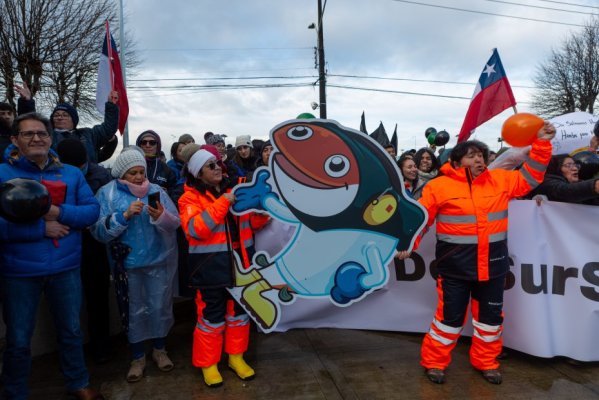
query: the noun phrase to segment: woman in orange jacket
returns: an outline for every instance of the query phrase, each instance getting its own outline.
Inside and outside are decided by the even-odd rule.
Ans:
[[[451,352],[455,346],[465,322],[467,307],[471,304],[472,322],[474,330],[470,352],[470,361],[473,367],[481,371],[484,378],[491,383],[498,384],[503,381],[496,358],[502,350],[503,294],[506,274],[509,269],[507,238],[509,200],[524,195],[541,183],[552,152],[551,140],[555,134],[555,128],[547,122],[539,132],[531,150],[529,157],[519,171],[487,170],[488,147],[483,143],[474,140],[460,143],[452,149],[449,162],[441,167],[442,176],[432,180],[424,187],[423,194],[419,201],[428,211],[428,225],[436,224],[437,293],[439,298],[436,312],[429,331],[424,338],[421,351],[421,364],[426,370],[427,378],[436,383],[444,383],[445,371],[451,360]],[[401,259],[407,254],[400,254]]]
[[[267,217],[253,214],[234,216],[229,211],[229,206],[235,202],[235,197],[230,191],[227,180],[223,178],[222,170],[213,154],[201,148],[191,155],[184,171],[186,178],[184,193],[179,200],[179,207],[182,226],[189,244],[190,285],[197,288],[196,299],[198,318],[194,333],[192,361],[194,366],[201,368],[205,383],[210,387],[218,387],[224,382],[216,364],[220,361],[224,342],[224,350],[228,355],[228,366],[243,380],[254,379],[255,372],[242,358],[248,347],[249,333],[249,316],[233,299],[226,288],[233,286],[233,270],[236,263],[241,263],[245,268],[249,267],[254,253],[252,224],[256,229],[266,222]]]

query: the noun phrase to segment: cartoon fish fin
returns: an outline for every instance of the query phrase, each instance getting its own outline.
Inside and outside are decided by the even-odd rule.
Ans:
[[[263,200],[263,207],[274,217],[285,222],[290,223],[296,224],[300,222],[292,213],[286,205],[278,199],[276,195],[272,194],[268,194]]]
[[[370,288],[377,287],[383,284],[387,278],[386,267],[383,263],[383,260],[377,246],[373,243],[369,243],[364,251],[367,261],[366,270],[367,268],[366,274],[362,275],[360,281],[363,288]]]

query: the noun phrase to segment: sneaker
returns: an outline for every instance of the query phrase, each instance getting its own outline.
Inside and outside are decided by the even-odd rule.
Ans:
[[[171,371],[174,367],[173,363],[168,356],[166,351],[163,349],[153,349],[152,358],[157,365],[160,370],[164,372]]]
[[[439,384],[443,384],[445,381],[445,375],[444,370],[435,368],[429,368],[431,369],[426,369],[425,373],[428,379],[432,382]]]
[[[493,384],[501,384],[502,382],[502,376],[501,372],[497,369],[492,369],[488,370],[485,370],[481,371],[482,374],[485,379],[489,382]]]
[[[126,378],[127,382],[132,383],[140,381],[143,377],[146,364],[146,360],[145,355],[143,357],[132,361]]]

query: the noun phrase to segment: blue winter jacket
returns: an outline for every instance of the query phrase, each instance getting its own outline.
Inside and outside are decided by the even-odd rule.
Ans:
[[[106,145],[109,141],[116,133],[118,128],[119,114],[119,107],[111,102],[106,102],[104,120],[102,124],[95,125],[91,128],[77,128],[71,131],[64,131],[54,130],[52,133],[52,148],[55,149],[62,140],[69,138],[74,138],[80,140],[86,149],[88,162],[98,163],[98,154],[101,148]]]
[[[123,214],[137,197],[130,193],[129,188],[117,180],[113,180],[101,188],[95,195],[101,206],[100,217],[91,229],[92,235],[100,242],[107,243],[117,238],[132,249],[125,261],[125,268],[128,269],[152,266],[165,265],[168,258],[174,256],[176,260],[176,230],[180,223],[176,207],[164,190],[160,186],[151,183],[148,194],[160,192],[160,201],[164,208],[164,212],[156,221],[152,220],[145,207],[140,215],[134,216],[127,221]],[[143,203],[148,204],[148,195],[140,199]]]
[[[57,241],[57,246],[53,240],[45,236],[45,220],[41,218],[33,223],[22,224],[9,222],[0,216],[0,273],[5,276],[14,277],[27,277],[51,275],[80,267],[81,257],[81,230],[93,224],[99,217],[99,206],[80,169],[60,163],[55,153],[51,150],[48,164],[43,170],[36,164],[19,155],[16,147],[12,144],[7,150],[8,157],[6,163],[0,165],[0,183],[15,178],[26,178],[38,180],[59,181],[66,183],[67,188],[64,203],[59,205],[60,211],[58,222],[71,228],[69,234]]]

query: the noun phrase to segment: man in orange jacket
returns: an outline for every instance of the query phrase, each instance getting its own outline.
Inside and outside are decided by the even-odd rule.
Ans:
[[[429,226],[436,220],[437,237],[436,254],[438,272],[437,283],[438,303],[435,315],[429,331],[424,338],[421,351],[421,364],[426,370],[427,378],[436,383],[444,383],[445,371],[451,360],[451,351],[455,346],[465,322],[467,309],[470,302],[474,330],[470,352],[470,362],[490,383],[499,384],[503,381],[497,358],[502,349],[503,295],[506,274],[509,270],[507,238],[509,200],[524,195],[541,183],[552,152],[551,140],[555,134],[555,128],[546,121],[532,146],[529,157],[518,171],[487,170],[488,148],[484,143],[475,140],[459,143],[451,152],[449,162],[441,167],[442,176],[432,180],[424,187],[423,194],[419,201],[428,210]],[[397,256],[403,259],[408,254],[402,253]]]

